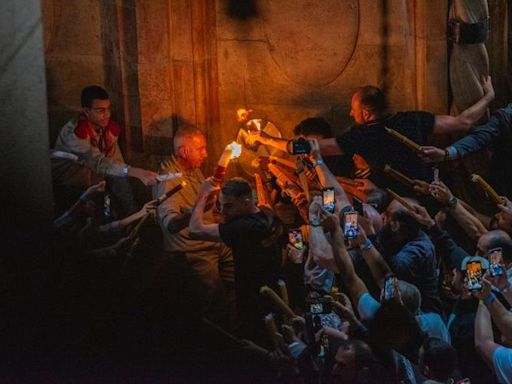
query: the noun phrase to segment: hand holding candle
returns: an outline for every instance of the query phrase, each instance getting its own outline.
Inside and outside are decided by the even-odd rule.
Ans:
[[[235,142],[231,142],[233,143],[228,144],[222,154],[218,162],[214,172],[213,179],[214,183],[220,183],[224,177],[228,166],[231,159],[236,158],[240,156],[242,150],[241,145]]]

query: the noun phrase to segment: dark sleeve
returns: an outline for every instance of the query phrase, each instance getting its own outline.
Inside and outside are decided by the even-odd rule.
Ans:
[[[487,123],[474,127],[466,136],[452,144],[456,149],[460,157],[464,157],[470,154],[483,149],[491,144],[500,134],[506,126],[512,126],[512,104],[509,104],[507,107],[500,109],[493,114]]]
[[[454,266],[458,268],[461,264],[463,259],[470,255],[455,242],[447,231],[441,229],[436,225],[428,231],[428,234],[431,238],[436,248],[438,254],[440,258],[448,261]]]
[[[362,146],[361,141],[362,135],[358,132],[357,127],[353,127],[347,132],[341,136],[336,138],[337,143],[344,155],[351,159],[352,157],[358,150]]]
[[[248,243],[248,238],[252,241],[260,241],[264,239],[266,234],[266,228],[263,222],[255,218],[249,217],[251,218],[242,218],[231,221],[227,223],[219,223],[219,233],[222,241],[228,246],[232,246],[240,242]]]
[[[408,112],[401,112],[397,114],[397,117],[400,121],[400,132],[419,144],[423,145],[427,143],[428,137],[432,134],[435,123],[435,115],[429,112],[419,111],[412,111]]]

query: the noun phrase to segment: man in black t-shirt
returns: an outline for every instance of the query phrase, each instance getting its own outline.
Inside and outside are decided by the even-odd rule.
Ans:
[[[265,308],[259,293],[259,288],[264,285],[275,286],[280,276],[280,252],[282,245],[280,241],[282,230],[280,224],[267,209],[260,209],[253,200],[251,187],[247,181],[241,178],[233,178],[222,187],[219,196],[220,211],[226,222],[219,224],[205,224],[203,218],[203,212],[209,197],[219,189],[207,180],[201,185],[189,226],[190,235],[195,238],[205,240],[222,241],[232,249],[235,267],[235,282],[238,310],[246,333],[253,334],[265,330],[262,320],[265,313]]]
[[[350,113],[356,124],[344,134],[337,138],[325,139],[319,141],[321,151],[324,156],[360,154],[369,164],[372,170],[372,180],[380,187],[400,187],[390,183],[390,179],[383,174],[384,164],[389,164],[395,169],[413,178],[431,181],[431,170],[423,164],[419,156],[405,145],[388,134],[384,128],[394,129],[422,146],[427,144],[427,138],[432,134],[446,134],[465,133],[485,112],[488,105],[494,98],[494,92],[490,78],[487,77],[483,85],[484,95],[480,100],[457,116],[441,115],[418,111],[401,112],[394,114],[386,114],[386,102],[384,94],[379,88],[368,85],[357,89],[352,96]]]

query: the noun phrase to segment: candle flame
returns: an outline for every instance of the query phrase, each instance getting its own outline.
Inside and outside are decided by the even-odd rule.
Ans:
[[[241,144],[238,144],[238,143],[234,141],[227,146],[230,147],[232,151],[230,157],[230,159],[238,158],[241,154],[242,148]]]

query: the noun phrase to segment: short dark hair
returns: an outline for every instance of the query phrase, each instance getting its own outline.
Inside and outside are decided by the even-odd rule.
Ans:
[[[503,259],[506,263],[510,263],[512,260],[512,241],[506,232],[499,230],[495,230],[497,231],[493,231],[492,236],[488,244],[490,250],[496,248],[501,248],[502,250]]]
[[[91,108],[93,100],[96,99],[105,100],[109,99],[109,95],[107,91],[103,88],[94,84],[93,86],[89,86],[84,88],[81,93],[81,106],[84,108]]]
[[[420,230],[422,226],[413,217],[405,207],[401,207],[392,214],[392,218],[400,223],[400,231],[404,234],[407,241],[412,241],[417,237]]]
[[[323,138],[328,138],[332,137],[332,131],[331,127],[327,121],[323,118],[319,117],[312,117],[303,120],[298,124],[295,127],[293,132],[295,136],[301,135],[308,136],[313,135],[317,135]]]
[[[358,94],[360,98],[360,102],[361,106],[377,115],[383,114],[386,109],[386,101],[385,96],[381,89],[377,87],[371,85],[367,85],[356,89],[354,94]]]
[[[235,198],[240,198],[244,197],[252,196],[252,189],[248,181],[243,178],[239,177],[234,177],[225,183],[221,190],[222,194],[227,196],[231,196]]]
[[[423,365],[429,367],[429,378],[439,381],[444,381],[450,378],[457,366],[457,352],[450,344],[438,338],[430,337],[425,339],[422,345],[423,347],[423,353],[422,357],[423,361]]]

